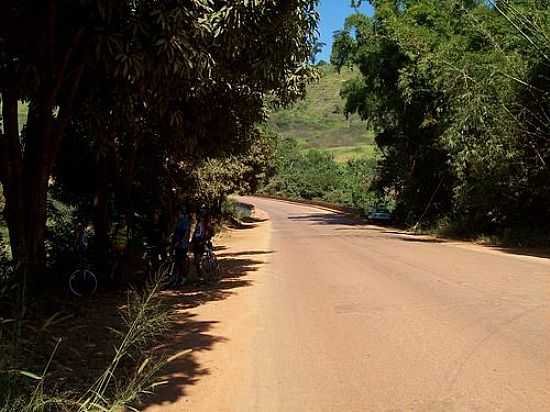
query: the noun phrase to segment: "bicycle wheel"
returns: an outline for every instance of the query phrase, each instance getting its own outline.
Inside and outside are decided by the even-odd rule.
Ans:
[[[166,259],[168,260],[162,262],[159,266],[159,267],[157,271],[158,275],[163,278],[169,278],[173,275],[174,269],[174,263],[173,259]]]
[[[201,258],[200,263],[200,270],[203,277],[207,280],[217,280],[219,277],[219,267],[217,259],[214,255],[209,253],[205,253]]]
[[[213,275],[215,280],[217,280],[221,279],[221,270],[220,265],[216,256],[214,254],[212,257]]]
[[[97,289],[97,279],[93,272],[87,269],[78,269],[73,272],[69,278],[69,289],[76,297],[90,296],[94,294]]]

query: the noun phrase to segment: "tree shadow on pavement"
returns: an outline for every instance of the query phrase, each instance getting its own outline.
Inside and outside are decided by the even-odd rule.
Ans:
[[[390,236],[389,238],[407,242],[418,243],[423,243],[436,244],[447,243],[447,241],[442,239],[427,237],[421,237],[418,235],[414,235],[408,234],[410,235],[402,236],[403,235],[397,236]]]
[[[215,284],[173,291],[167,291],[162,294],[162,299],[171,309],[171,322],[163,342],[151,350],[156,354],[164,353],[167,358],[175,357],[161,373],[161,379],[165,384],[156,388],[155,393],[148,398],[143,399],[138,409],[142,409],[155,405],[166,405],[174,403],[187,395],[187,391],[190,385],[196,384],[202,377],[210,374],[209,369],[202,366],[199,361],[197,356],[200,352],[212,350],[215,345],[223,343],[228,340],[222,336],[217,336],[210,331],[219,322],[215,320],[196,320],[197,315],[188,311],[209,302],[223,300],[232,296],[236,289],[251,286],[253,281],[246,278],[250,273],[258,270],[264,262],[247,256],[258,255],[272,253],[268,251],[243,251],[245,252],[218,254],[219,260],[222,270],[222,278]]]
[[[335,213],[314,213],[310,214],[298,215],[289,216],[288,219],[292,221],[296,221],[316,223],[320,224],[329,225],[347,225],[352,226],[363,225],[366,223],[359,219],[355,219],[351,217],[341,214]]]
[[[546,248],[547,249],[539,248],[527,248],[496,246],[486,246],[493,250],[512,255],[533,257],[538,258],[550,259],[550,249]]]
[[[402,231],[384,231],[383,234],[394,235],[392,238],[410,242],[428,243],[441,244],[445,243],[449,244],[456,243],[476,245],[487,248],[491,250],[500,252],[511,255],[520,256],[525,256],[539,258],[550,259],[550,248],[520,247],[502,246],[491,244],[482,244],[478,242],[473,238],[457,236],[441,237],[428,237]]]
[[[241,230],[246,229],[252,229],[256,227],[260,223],[262,223],[270,219],[266,219],[254,217],[245,217],[240,220],[233,219],[228,222],[227,224],[229,228]]]
[[[313,213],[308,214],[288,216],[288,219],[292,221],[308,222],[314,224],[344,226],[334,230],[345,232],[351,230],[361,231],[366,230],[373,230],[382,235],[385,235],[385,239],[393,239],[411,243],[440,244],[456,242],[476,243],[471,239],[456,237],[443,238],[420,235],[381,225],[374,225],[362,219],[338,213]],[[483,245],[493,250],[512,255],[542,258],[550,258],[550,249],[521,247],[508,247],[493,245]]]
[[[274,251],[245,251],[243,252],[227,253],[223,253],[216,255],[220,258],[224,258],[242,256],[266,255],[269,255],[274,253]]]

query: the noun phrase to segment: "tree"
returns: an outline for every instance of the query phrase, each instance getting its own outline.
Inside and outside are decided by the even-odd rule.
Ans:
[[[436,4],[426,0],[407,7],[395,7],[394,2],[376,2],[376,15],[371,18],[361,15],[354,15],[347,19],[344,31],[337,34],[340,41],[335,43],[333,56],[340,65],[351,63],[357,65],[362,75],[361,79],[349,81],[341,91],[346,98],[346,113],[358,113],[374,127],[377,133],[376,141],[382,152],[379,173],[373,184],[381,194],[392,192],[397,196],[396,214],[404,220],[414,222],[423,212],[435,192],[435,206],[429,211],[435,215],[448,211],[452,179],[447,164],[446,152],[439,141],[442,131],[442,121],[438,114],[445,104],[442,92],[431,84],[430,66],[423,67],[418,64],[425,56],[429,56],[440,38],[423,35],[426,26],[434,23],[430,13],[436,13]],[[441,187],[442,180],[446,184]]]
[[[381,0],[373,2],[375,12],[373,17],[358,15],[348,18],[343,30],[336,34],[332,57],[335,65],[358,65],[362,76],[345,84],[342,93],[346,98],[346,112],[357,112],[377,130],[376,140],[383,153],[373,185],[380,191],[393,194],[397,202],[397,214],[413,223],[421,216],[431,222],[444,216],[466,231],[494,231],[511,228],[539,227],[548,221],[550,204],[548,196],[548,163],[547,80],[549,14],[547,6],[537,1],[441,1],[425,0],[403,1]]]
[[[106,2],[102,0],[80,1],[49,0],[38,7],[34,2],[11,0],[0,6],[0,59],[3,132],[0,137],[1,157],[0,179],[6,196],[8,223],[14,258],[26,273],[37,275],[43,271],[45,260],[44,241],[47,215],[46,200],[51,176],[68,126],[74,130],[85,125],[85,137],[97,153],[94,169],[96,176],[96,204],[105,207],[109,170],[114,171],[116,185],[113,189],[124,206],[131,202],[134,179],[143,163],[150,160],[151,153],[144,153],[149,137],[156,142],[154,152],[157,159],[164,153],[171,153],[169,165],[195,158],[195,164],[207,154],[231,153],[242,139],[254,131],[254,123],[264,118],[264,95],[271,94],[279,104],[286,104],[303,94],[305,82],[313,73],[308,65],[317,21],[316,0],[267,1],[253,6],[247,1],[193,1],[183,4],[168,1]],[[17,121],[18,101],[28,101],[30,108],[28,126],[20,136]],[[157,168],[169,168],[173,166],[157,164]]]

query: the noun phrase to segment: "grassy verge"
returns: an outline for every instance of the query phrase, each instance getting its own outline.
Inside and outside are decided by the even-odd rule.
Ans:
[[[157,337],[167,332],[168,324],[168,309],[158,297],[159,281],[147,287],[144,293],[132,292],[125,298],[119,295],[99,298],[93,301],[71,301],[61,297],[59,302],[53,302],[50,295],[47,302],[35,302],[24,321],[17,324],[9,319],[0,317],[0,348],[2,355],[0,362],[0,412],[16,412],[77,411],[81,412],[102,411],[114,412],[133,405],[138,399],[156,386],[155,375],[166,363],[166,357],[151,352],[151,348]],[[54,304],[59,308],[52,314],[47,310]]]
[[[364,158],[375,159],[377,156],[377,149],[375,145],[367,144],[361,144],[353,146],[347,146],[328,148],[322,149],[325,151],[333,154],[334,158],[337,162],[342,163],[353,159]]]

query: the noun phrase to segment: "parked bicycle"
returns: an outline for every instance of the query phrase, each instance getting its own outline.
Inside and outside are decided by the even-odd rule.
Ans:
[[[76,226],[75,231],[75,235],[73,247],[75,254],[78,258],[77,268],[69,276],[68,283],[69,289],[76,297],[90,296],[94,294],[97,289],[98,283],[97,278],[86,263],[86,257],[88,249],[88,234],[85,226],[81,221]]]
[[[219,280],[221,276],[221,272],[219,263],[217,258],[214,252],[212,243],[211,241],[207,241],[201,254],[194,258],[199,260],[195,262],[198,273],[199,271],[198,276],[207,281],[214,281]]]
[[[162,279],[167,288],[173,289],[182,287],[187,281],[187,277],[179,271],[176,264],[176,260],[174,254],[169,254],[160,264],[157,273]]]
[[[162,249],[157,246],[153,246],[146,243],[144,243],[144,252],[142,256],[142,260],[145,264],[145,271],[144,276],[149,280],[154,278],[161,267],[161,265],[166,259],[166,254],[162,253]]]
[[[180,275],[177,271],[176,264],[175,253],[164,253],[164,250],[156,246],[152,246],[145,242],[144,243],[144,252],[142,256],[142,261],[144,264],[144,269],[139,272],[144,278],[147,281],[155,281],[159,280],[165,287],[174,288],[182,286],[186,279],[180,279]]]
[[[71,293],[78,297],[92,296],[96,292],[98,285],[97,277],[91,270],[87,264],[86,264],[84,259],[80,259],[77,269],[73,271],[69,277],[69,281],[68,282]]]

